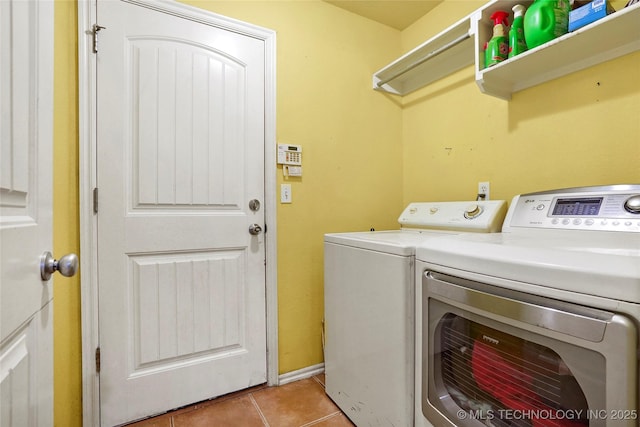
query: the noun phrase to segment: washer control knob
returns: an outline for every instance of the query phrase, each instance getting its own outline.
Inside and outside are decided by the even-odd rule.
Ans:
[[[478,216],[482,213],[482,210],[480,206],[476,204],[473,204],[468,206],[465,210],[464,214],[465,218],[470,219],[472,219]]]
[[[635,214],[640,214],[640,195],[636,195],[627,199],[624,204],[624,208],[629,212]]]

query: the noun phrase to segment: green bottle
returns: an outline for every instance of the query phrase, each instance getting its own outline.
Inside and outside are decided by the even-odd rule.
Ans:
[[[514,19],[509,34],[509,51],[508,58],[511,58],[527,50],[527,46],[524,33],[524,20],[525,6],[518,4],[513,7],[512,9],[514,13]]]
[[[568,26],[569,14],[571,7],[569,0],[536,0],[527,10],[524,17],[524,31],[526,44],[530,50],[545,43],[568,32]]]
[[[502,11],[496,11],[491,15],[490,19],[494,21],[493,36],[488,42],[485,54],[485,67],[489,67],[505,60],[508,56],[508,38],[505,34],[505,26],[509,26],[507,20],[509,13]]]

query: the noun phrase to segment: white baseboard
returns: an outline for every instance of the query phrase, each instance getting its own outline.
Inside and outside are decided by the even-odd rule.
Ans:
[[[278,381],[278,385],[282,385],[296,381],[312,377],[312,376],[320,374],[324,372],[324,362],[319,364],[310,366],[294,371],[289,372],[279,375]]]

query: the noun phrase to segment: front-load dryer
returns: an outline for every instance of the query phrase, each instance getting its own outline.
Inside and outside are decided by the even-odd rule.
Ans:
[[[427,240],[464,232],[494,232],[499,230],[506,213],[506,203],[502,201],[411,203],[399,217],[401,230],[326,234],[324,241],[325,328],[325,359],[326,393],[357,426],[414,426],[414,419],[415,297],[415,247]]]
[[[420,378],[416,390],[423,420],[437,426],[478,427],[489,425],[497,427],[530,426],[580,427],[637,426],[640,418],[640,372],[638,358],[640,351],[640,185],[617,185],[553,190],[516,196],[511,204],[501,234],[444,236],[436,242],[427,240],[416,250],[418,331],[420,355],[416,360],[416,370]]]

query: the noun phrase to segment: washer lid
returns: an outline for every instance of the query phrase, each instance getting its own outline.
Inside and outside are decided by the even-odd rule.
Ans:
[[[324,242],[333,243],[363,249],[377,251],[402,256],[414,256],[416,246],[433,237],[440,237],[453,234],[453,232],[424,230],[392,230],[390,231],[358,232],[325,234]]]
[[[416,249],[416,259],[429,263],[480,274],[558,289],[624,301],[640,302],[640,235],[633,233],[582,232],[571,231],[542,233],[538,231],[534,233],[469,234],[442,237],[436,241],[427,240]]]

